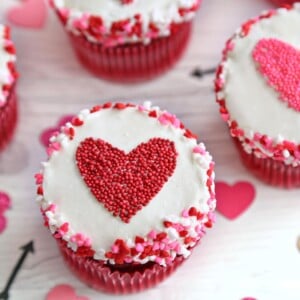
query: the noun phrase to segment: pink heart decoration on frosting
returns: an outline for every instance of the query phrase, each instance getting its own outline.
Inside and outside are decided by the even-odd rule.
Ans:
[[[255,187],[249,182],[237,182],[232,186],[224,182],[217,182],[216,185],[217,209],[221,214],[230,220],[234,220],[247,210],[254,200],[256,193]]]
[[[48,147],[49,145],[49,141],[53,134],[54,134],[57,132],[59,132],[61,126],[65,125],[67,122],[71,122],[74,116],[72,115],[65,115],[58,121],[57,126],[53,127],[47,128],[41,133],[39,139],[41,143],[44,147]]]
[[[76,159],[78,168],[83,179],[97,200],[104,205],[105,208],[115,216],[120,218],[123,222],[128,223],[132,217],[152,200],[159,192],[172,175],[176,167],[176,161],[177,155],[174,142],[160,138],[155,138],[151,139],[146,143],[141,144],[127,154],[123,151],[100,139],[87,138],[78,147],[76,153]]]
[[[266,79],[268,83],[273,89],[279,93],[281,100],[287,102],[289,107],[299,112],[300,110],[300,51],[288,44],[279,40],[271,38],[273,39],[261,39],[256,45],[252,54],[254,60],[258,65],[258,70]]]
[[[11,201],[9,195],[3,192],[0,192],[0,234],[3,233],[6,228],[7,224],[7,221],[5,216],[4,215],[5,212],[9,209],[11,205]]]
[[[68,285],[59,285],[50,290],[46,297],[46,300],[89,300],[89,298],[82,296],[77,296],[75,291],[73,287]]]
[[[21,4],[10,9],[7,14],[7,18],[10,22],[14,24],[22,27],[33,28],[39,28],[43,27],[47,17],[47,8],[44,0],[23,0]]]

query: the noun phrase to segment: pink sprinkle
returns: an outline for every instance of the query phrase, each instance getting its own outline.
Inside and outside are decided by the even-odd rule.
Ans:
[[[206,153],[204,149],[199,146],[197,146],[193,149],[193,153],[202,154],[200,155],[205,155],[205,153]]]
[[[138,243],[135,248],[137,252],[139,252],[140,253],[144,251],[144,246],[142,244]]]
[[[142,112],[146,110],[146,108],[144,106],[140,105],[138,106],[138,110]]]
[[[155,261],[157,264],[162,264],[163,260],[162,258],[158,257],[157,258],[156,256]]]
[[[156,238],[157,234],[155,230],[154,230],[150,231],[150,233],[148,235],[149,238],[154,240]]]
[[[115,245],[114,245],[111,247],[112,253],[116,253],[115,254],[119,252],[119,246]]]
[[[182,217],[187,218],[189,217],[189,211],[190,210],[186,209],[182,212]]]
[[[155,242],[152,249],[153,249],[153,251],[159,250],[160,246],[161,245],[157,242]]]
[[[41,185],[43,182],[43,174],[38,173],[34,176],[36,180],[36,184],[38,185]]]

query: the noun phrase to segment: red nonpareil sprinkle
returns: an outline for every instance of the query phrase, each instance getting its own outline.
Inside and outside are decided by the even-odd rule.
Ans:
[[[11,32],[9,27],[5,27],[4,30],[4,38],[8,40],[12,39],[11,38]]]
[[[68,131],[70,139],[73,140],[73,139],[75,135],[75,129],[72,127],[70,127]]]
[[[172,226],[172,222],[166,221],[163,222],[164,226],[164,227],[168,228]]]
[[[77,117],[76,117],[72,119],[71,124],[74,126],[78,127],[83,125],[84,123],[85,122]]]
[[[8,42],[6,46],[4,48],[8,53],[14,55],[16,54],[16,50],[15,47],[12,42]]]
[[[211,220],[210,220],[208,221],[204,224],[207,228],[212,228],[213,224]]]
[[[197,135],[193,133],[188,129],[186,129],[184,136],[188,138],[197,139],[198,139]]]
[[[139,236],[136,236],[135,241],[136,244],[140,244],[138,243],[143,244],[145,242],[143,238]]]
[[[106,102],[108,103],[103,104],[103,108],[106,109],[111,108],[112,107],[112,103],[110,102]]]
[[[148,115],[150,116],[148,117],[157,118],[157,112],[155,110],[151,110],[153,111],[150,111]]]
[[[194,207],[192,207],[190,208],[188,214],[189,212],[189,216],[197,216],[197,212],[198,213],[196,208]]]
[[[162,233],[158,233],[156,237],[157,242],[158,241],[161,241],[167,237],[167,234],[164,232],[160,232]]]
[[[40,184],[40,186],[38,186],[37,190],[37,194],[42,196],[43,194],[43,188]]]
[[[102,107],[100,106],[102,105],[97,105],[99,106],[95,106],[89,111],[92,113],[94,113],[100,111]]]
[[[127,105],[123,103],[116,103],[114,106],[115,109],[123,110],[124,109],[128,106]]]
[[[146,143],[142,143],[128,154],[123,151],[116,148],[102,140],[96,140],[88,138],[79,145],[76,154],[76,159],[78,168],[85,182],[97,200],[103,204],[113,215],[121,218],[124,222],[128,223],[135,214],[150,202],[153,197],[158,193],[174,172],[176,165],[177,154],[174,142],[159,138],[153,138]]]

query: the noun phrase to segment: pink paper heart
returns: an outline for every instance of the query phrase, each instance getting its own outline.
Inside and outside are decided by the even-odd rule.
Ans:
[[[46,297],[46,300],[89,300],[89,298],[82,296],[77,296],[75,291],[73,287],[68,285],[57,285],[57,286],[50,290]]]
[[[300,112],[300,51],[289,44],[273,38],[274,39],[261,39],[256,45],[252,54],[254,60],[258,65],[258,70],[267,81],[272,88],[279,93],[279,98],[283,101],[287,102],[289,107],[299,112]]]
[[[68,122],[72,122],[71,121],[74,116],[72,115],[65,115],[58,121],[57,126],[53,127],[47,128],[41,133],[39,139],[41,143],[44,147],[48,147],[49,145],[49,140],[54,133],[59,131],[60,127],[64,125]]]
[[[4,214],[8,208],[9,209],[11,205],[11,201],[9,195],[3,192],[0,192],[0,234],[3,233],[7,226],[7,221],[5,216],[4,215]]]
[[[7,19],[12,23],[18,26],[30,28],[42,28],[45,23],[47,16],[47,8],[44,0],[23,0],[21,4],[10,9],[7,14]]]
[[[217,210],[224,216],[230,220],[234,220],[247,210],[255,198],[256,192],[255,187],[249,182],[241,182],[236,183],[232,186],[224,182],[216,182],[216,195],[218,200],[217,205]]]

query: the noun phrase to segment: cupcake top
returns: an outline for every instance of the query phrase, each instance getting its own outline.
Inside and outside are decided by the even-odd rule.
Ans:
[[[247,152],[253,152],[260,158],[270,157],[296,166],[300,164],[300,37],[298,30],[300,23],[300,5],[296,4],[293,8],[283,8],[265,13],[260,16],[245,23],[227,43],[222,62],[217,72],[216,87],[217,99],[221,106],[221,112],[224,119],[228,122],[233,136],[239,138]]]
[[[61,132],[52,137],[48,150],[49,160],[43,164],[43,170],[35,176],[38,187],[38,200],[47,225],[55,237],[66,242],[76,253],[112,264],[135,263],[142,264],[153,262],[163,265],[170,263],[179,255],[187,257],[191,250],[205,233],[205,228],[212,226],[215,206],[213,161],[203,144],[197,144],[195,136],[173,115],[147,103],[142,106],[120,103],[107,103],[89,110],[84,110],[70,122],[61,128]]]
[[[201,0],[98,0],[81,1],[75,0],[51,0],[52,4],[59,14],[66,26],[68,30],[77,35],[84,35],[90,42],[99,42],[107,46],[113,46],[126,43],[135,42],[140,42],[147,43],[153,38],[170,35],[172,31],[176,29],[176,25],[189,20],[194,17],[196,11],[200,4]]]
[[[17,77],[17,73],[16,73],[14,64],[16,60],[15,49],[14,45],[10,38],[10,31],[8,27],[0,25],[0,108],[6,104],[9,95],[11,87],[13,86]]]

